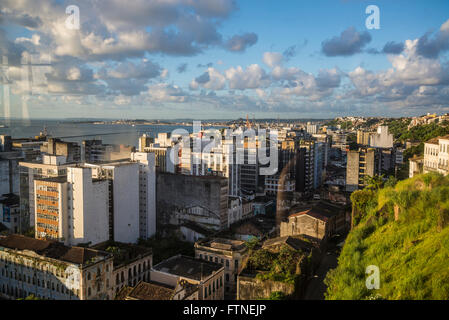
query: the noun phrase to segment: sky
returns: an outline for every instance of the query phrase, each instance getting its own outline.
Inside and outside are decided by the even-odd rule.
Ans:
[[[209,119],[257,118],[331,118],[341,116],[416,116],[430,112],[449,113],[449,0],[422,1],[302,0],[243,0],[95,0],[91,1],[31,0],[0,0],[1,107],[0,116],[24,118]],[[379,10],[379,28],[369,28],[373,12],[365,9],[374,4]]]

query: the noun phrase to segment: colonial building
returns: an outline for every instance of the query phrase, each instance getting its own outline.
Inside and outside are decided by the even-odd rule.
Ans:
[[[110,294],[112,286],[113,260],[112,254],[92,249],[79,247],[69,247],[55,241],[40,240],[19,235],[12,235],[0,238],[0,297],[8,299],[24,298],[31,295],[44,299],[57,300],[107,300],[113,298]]]
[[[437,172],[445,175],[449,175],[449,135],[441,137],[438,137],[425,142],[424,147],[424,157],[422,158],[414,157],[409,160],[410,164],[410,170],[409,177],[412,177],[417,174],[422,173]]]
[[[340,232],[344,231],[346,227],[346,216],[345,207],[325,201],[320,201],[319,203],[310,205],[309,207],[293,208],[291,213],[286,220],[281,222],[280,231],[280,237],[289,236],[304,235],[319,240],[325,240]]]
[[[176,287],[180,280],[184,280],[191,284],[198,286],[198,300],[224,300],[224,267],[220,264],[190,257],[178,255],[165,260],[151,268],[151,281],[174,287]]]
[[[225,270],[225,293],[236,293],[237,276],[241,269],[243,260],[247,253],[247,248],[244,241],[219,238],[215,238],[211,240],[202,240],[195,243],[195,258],[218,263],[224,266]]]
[[[150,281],[150,271],[153,264],[152,261],[152,249],[136,245],[109,241],[97,245],[92,248],[102,251],[105,251],[113,255],[113,261],[112,282],[110,288],[109,296],[114,297],[125,287],[134,287],[142,281]]]

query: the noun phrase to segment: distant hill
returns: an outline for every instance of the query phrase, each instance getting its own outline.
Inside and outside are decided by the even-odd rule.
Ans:
[[[374,185],[352,194],[354,227],[347,239],[340,255],[337,268],[329,272],[325,281],[328,287],[325,299],[449,299],[449,178],[436,174],[426,174],[402,181],[394,186],[375,187]],[[365,272],[368,265],[375,265],[379,267],[380,275],[380,288],[371,290],[366,289],[365,281],[368,276]]]

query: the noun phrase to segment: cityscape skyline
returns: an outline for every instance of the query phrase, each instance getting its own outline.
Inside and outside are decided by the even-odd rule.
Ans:
[[[194,119],[229,119],[255,114],[257,118],[317,118],[353,115],[362,116],[417,116],[429,112],[446,113],[449,94],[448,63],[449,35],[448,2],[436,0],[430,8],[424,2],[378,1],[380,29],[366,29],[368,1],[320,1],[312,3],[285,2],[281,5],[266,1],[262,2],[221,0],[213,3],[206,1],[175,1],[171,2],[139,1],[129,8],[117,1],[94,5],[86,1],[44,1],[37,4],[31,1],[16,2],[7,0],[4,6],[0,23],[0,39],[3,71],[2,85],[9,90],[9,112],[5,111],[7,94],[2,94],[2,116],[24,118],[99,117],[164,119],[186,117]],[[68,28],[67,21],[73,13],[65,9],[74,4],[79,9],[80,29]],[[24,62],[34,64],[31,68],[20,66]],[[28,70],[32,70],[33,78],[29,79]]]

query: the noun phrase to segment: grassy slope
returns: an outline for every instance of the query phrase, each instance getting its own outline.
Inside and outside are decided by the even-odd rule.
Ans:
[[[420,176],[400,182],[394,187],[386,187],[379,190],[364,190],[354,193],[353,202],[362,214],[358,223],[349,235],[341,254],[337,268],[328,273],[326,281],[328,286],[327,299],[449,299],[449,177],[429,174]],[[380,290],[368,290],[365,285],[365,268],[369,265],[378,265],[380,272]],[[399,206],[401,214],[399,221],[394,221],[394,205]]]

